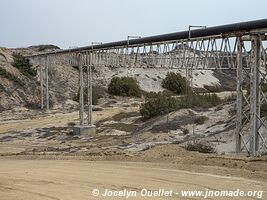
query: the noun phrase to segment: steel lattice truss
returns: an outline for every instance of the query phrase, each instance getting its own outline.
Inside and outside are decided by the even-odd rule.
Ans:
[[[257,155],[261,153],[266,151],[267,147],[266,137],[267,138],[266,132],[267,128],[266,123],[266,117],[264,114],[266,108],[267,102],[265,85],[267,82],[266,75],[266,49],[261,37],[256,35],[257,36],[252,36],[251,41],[244,41],[240,38],[238,42],[238,50],[240,53],[238,58],[237,67],[237,130],[237,153],[244,150],[253,155]]]
[[[231,69],[236,68],[236,43],[235,38],[226,37],[222,38],[218,36],[217,37],[207,38],[203,38],[192,40],[173,41],[169,42],[150,44],[146,44],[138,46],[125,46],[114,48],[86,51],[80,52],[85,58],[89,51],[93,53],[94,64],[97,65],[112,67],[128,67],[165,68],[190,69],[188,68],[197,69]],[[71,53],[69,58],[69,54],[64,60],[69,62],[73,65],[78,65],[77,53]],[[64,57],[64,54],[59,56]]]
[[[130,44],[119,46],[98,48],[94,49],[94,45],[89,49],[72,52],[64,52],[32,57],[32,61],[40,63],[41,66],[45,66],[45,73],[41,67],[40,73],[46,76],[41,75],[41,90],[43,94],[43,82],[45,82],[45,100],[48,104],[49,100],[48,87],[48,66],[52,64],[69,64],[75,66],[79,66],[80,72],[80,89],[83,91],[83,67],[87,66],[88,77],[87,79],[88,93],[92,81],[92,72],[91,67],[103,67],[154,68],[179,69],[185,69],[190,83],[192,83],[192,70],[205,70],[228,69],[236,70],[237,74],[237,96],[236,133],[236,152],[247,152],[251,155],[256,156],[261,154],[267,151],[267,124],[266,120],[267,116],[267,99],[266,95],[267,89],[267,85],[266,38],[266,29],[248,32],[241,32],[175,40],[151,43]],[[83,92],[80,91],[80,125],[84,126],[83,107]],[[89,105],[88,116],[88,124],[92,124],[91,108]],[[42,99],[42,107],[44,102]]]

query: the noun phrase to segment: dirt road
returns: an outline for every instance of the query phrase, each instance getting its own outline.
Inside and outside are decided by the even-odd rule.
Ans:
[[[16,160],[4,159],[0,161],[0,200],[7,200],[71,200],[120,199],[126,199],[126,197],[105,197],[101,196],[105,189],[116,191],[137,191],[137,196],[128,198],[129,199],[204,199],[199,197],[182,198],[180,194],[169,197],[141,197],[139,192],[143,189],[154,190],[164,189],[179,193],[182,190],[234,190],[238,189],[246,191],[251,190],[264,190],[262,199],[266,199],[267,183],[245,179],[207,174],[202,174],[177,170],[161,164],[151,163],[117,162],[106,162],[102,161],[96,162],[85,161],[41,160]],[[92,195],[92,191],[97,192],[93,189],[98,189],[100,193],[98,197]],[[257,197],[252,198],[244,197],[242,199],[257,199]],[[222,199],[217,197],[211,197],[208,199]]]

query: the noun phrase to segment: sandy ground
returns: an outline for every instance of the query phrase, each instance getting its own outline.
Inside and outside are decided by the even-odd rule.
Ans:
[[[15,131],[30,130],[42,127],[43,128],[55,126],[65,126],[69,123],[72,122],[76,122],[78,125],[79,113],[77,112],[73,112],[69,113],[58,113],[50,114],[47,116],[41,116],[33,118],[27,119],[20,119],[4,121],[0,121],[0,133],[3,133]],[[138,107],[127,107],[129,108],[124,107],[118,108],[119,107],[115,107],[111,108],[105,108],[104,114],[103,112],[95,111],[93,113],[93,120],[96,122],[103,119],[108,118],[123,111],[127,111],[129,112],[138,110]],[[85,112],[85,117],[87,117],[86,113]]]
[[[0,200],[68,200],[127,199],[123,197],[111,197],[93,196],[92,191],[97,188],[101,195],[106,189],[114,191],[127,190],[137,191],[137,196],[128,199],[204,199],[197,197],[185,198],[175,194],[171,197],[140,197],[141,189],[156,190],[163,189],[178,192],[182,190],[197,190],[206,191],[206,189],[213,190],[260,190],[264,191],[262,199],[267,199],[267,157],[255,158],[249,158],[245,156],[209,154],[204,154],[186,151],[181,145],[168,143],[159,145],[149,146],[143,150],[135,151],[125,148],[127,145],[161,141],[165,141],[169,133],[155,133],[145,132],[128,135],[111,135],[99,134],[92,138],[79,137],[68,134],[68,129],[61,128],[71,122],[78,123],[78,112],[64,113],[52,110],[49,114],[39,113],[29,113],[29,110],[15,113],[1,113],[0,118],[0,168]],[[111,123],[116,123],[125,128],[125,124],[130,123],[138,124],[135,114],[138,109],[138,105],[119,103],[104,107],[102,111],[93,111],[94,122]],[[119,121],[114,118],[115,114],[124,113]],[[255,197],[234,198],[236,199],[259,199]],[[216,197],[206,199],[221,199]],[[215,112],[221,115],[219,110]],[[110,132],[111,128],[105,130]],[[206,112],[213,118],[211,114]]]
[[[0,161],[0,200],[44,200],[53,199],[57,200],[61,199],[68,200],[101,199],[127,199],[124,197],[104,197],[100,194],[105,193],[105,189],[116,191],[117,190],[130,190],[137,191],[137,197],[133,197],[128,199],[181,199],[179,194],[172,197],[142,197],[138,195],[142,189],[155,190],[163,189],[168,190],[172,189],[173,191],[178,193],[182,190],[234,190],[238,189],[246,191],[253,190],[264,190],[263,197],[262,199],[266,199],[267,182],[256,181],[240,178],[197,173],[183,171],[172,168],[168,165],[148,163],[112,162],[71,161],[49,160],[5,160]],[[91,194],[94,189],[99,189],[100,196],[96,197]],[[183,199],[201,199],[189,197]],[[247,197],[241,199],[256,199]],[[216,197],[208,199],[221,199]]]

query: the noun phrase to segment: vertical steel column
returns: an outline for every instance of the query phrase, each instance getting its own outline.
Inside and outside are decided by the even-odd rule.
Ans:
[[[78,54],[78,58],[79,74],[79,86],[80,90],[79,101],[80,110],[79,111],[80,122],[80,126],[84,126],[84,116],[83,114],[84,110],[83,93],[84,92],[83,87],[83,68],[82,57],[81,53]]]
[[[44,107],[44,98],[43,83],[43,61],[42,63],[43,59],[41,57],[40,68],[40,83],[41,97],[41,109],[45,108]]]
[[[242,91],[243,77],[242,72],[243,68],[242,57],[242,47],[243,45],[241,37],[237,37],[237,85],[236,89],[237,95],[236,107],[237,111],[236,133],[236,153],[240,153],[241,149],[241,138],[242,120],[242,115],[243,117],[242,110],[243,105],[242,98],[243,98]]]
[[[49,63],[50,61],[48,56],[46,56],[45,61],[45,75],[46,81],[45,79],[46,83],[46,110],[49,111],[49,78],[48,73]]]
[[[88,111],[88,117],[87,122],[89,126],[90,122],[90,109],[89,107],[90,103],[90,99],[89,95],[90,91],[89,92],[90,83],[89,78],[90,80],[90,66],[91,52],[87,52],[86,55],[87,71],[87,102],[88,108],[87,113]]]
[[[255,35],[253,35],[251,39],[251,49],[252,47],[251,54],[251,77],[250,98],[250,149],[252,156],[257,156],[258,154],[259,142],[259,136],[258,132],[259,126],[259,118],[260,98],[259,88],[260,84],[260,72],[259,74],[260,66],[260,40],[259,36]]]
[[[189,78],[188,73],[188,69],[187,64],[185,68],[186,72],[186,89],[185,87],[186,91],[185,90],[186,94],[186,98],[189,98],[189,89],[188,91],[189,85],[188,87],[189,83],[189,79],[188,76]]]
[[[91,126],[93,125],[92,120],[92,97],[93,99],[92,94],[92,68],[93,62],[92,58],[93,60],[92,52],[90,52],[89,57],[89,64],[87,69],[88,73],[88,125]]]
[[[189,88],[190,100],[192,98],[193,94],[193,66],[194,68],[193,64],[192,64],[189,71],[189,76],[190,80],[189,84]]]

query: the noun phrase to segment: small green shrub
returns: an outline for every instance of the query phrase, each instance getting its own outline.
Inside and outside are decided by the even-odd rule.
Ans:
[[[223,109],[223,106],[221,105],[217,106],[216,105],[215,111],[219,111]]]
[[[222,90],[221,86],[218,84],[213,83],[212,85],[204,85],[204,88],[209,92],[221,92]]]
[[[261,82],[260,85],[262,92],[266,93],[267,91],[267,83],[265,82]],[[251,87],[250,84],[246,84],[243,86],[246,91],[247,91],[246,96],[249,96],[250,94],[250,92],[251,88],[249,87]]]
[[[21,80],[12,74],[7,71],[3,68],[0,67],[0,76],[16,83],[17,84],[21,86],[25,85],[24,84]]]
[[[1,84],[0,85],[0,92],[1,92],[5,91],[5,87]]]
[[[244,84],[243,88],[247,91],[246,95],[249,96],[250,95],[251,85],[247,83],[245,84]],[[263,93],[267,92],[267,83],[262,81],[260,84],[260,85],[262,92],[265,92]]]
[[[98,103],[99,98],[102,98],[104,96],[105,92],[104,88],[97,86],[93,86],[92,91],[92,103],[93,105],[97,105]],[[84,89],[83,100],[84,98],[84,104],[86,105],[88,101],[87,88],[86,86]],[[80,91],[78,91],[76,96],[75,96],[73,100],[77,102],[79,102]]]
[[[71,127],[75,126],[77,124],[74,122],[68,122],[67,125]]]
[[[212,107],[220,104],[223,101],[215,94],[202,94],[204,95],[199,94],[195,94],[191,96],[190,99],[186,98],[184,98],[184,102],[186,107],[193,108],[195,107],[206,108]]]
[[[146,98],[154,98],[158,96],[158,93],[156,92],[150,92],[142,91],[143,96]],[[174,96],[176,95],[172,92],[168,90],[164,90],[161,92],[159,92],[163,95],[170,96]]]
[[[231,102],[235,102],[237,98],[237,95],[233,93],[231,93],[231,95],[224,98],[223,101],[227,103]]]
[[[188,151],[196,151],[202,153],[215,153],[215,149],[211,146],[203,143],[198,142],[196,143],[190,143],[185,146],[185,149]]]
[[[183,130],[183,135],[185,135],[189,134],[189,130],[185,128]]]
[[[167,89],[175,93],[176,94],[185,94],[186,92],[187,82],[186,78],[182,77],[179,73],[170,72],[166,75],[165,79],[163,79],[162,83],[162,87]]]
[[[55,50],[56,48],[56,50],[61,49],[57,46],[53,45],[39,45],[38,47],[37,45],[38,51]]]
[[[176,98],[164,95],[162,93],[158,93],[157,96],[152,98],[146,99],[145,103],[142,103],[140,107],[140,113],[144,119],[148,119],[165,114],[166,114],[179,109],[180,107],[179,103],[176,99]]]
[[[208,118],[209,117],[203,116],[199,116],[194,119],[194,123],[200,125],[204,124],[206,120],[207,122]]]
[[[41,107],[39,103],[31,101],[27,102],[26,101],[25,107],[29,109],[36,110],[40,109],[40,107]],[[51,107],[51,104],[50,105]]]
[[[263,103],[262,105],[261,103],[260,110],[260,116],[262,117],[266,117],[267,115],[267,103]]]
[[[231,117],[232,116],[236,115],[237,111],[236,107],[232,107],[234,108],[230,108],[228,111],[228,113]]]
[[[261,88],[263,92],[267,92],[267,83],[265,82],[264,84],[262,81],[261,86]]]
[[[108,86],[108,93],[112,95],[123,96],[132,96],[141,97],[142,92],[136,80],[130,77],[113,77],[111,80],[110,84]]]
[[[14,53],[12,54],[13,58],[12,66],[16,68],[24,75],[28,77],[33,77],[37,75],[37,71],[36,70],[32,68],[32,66],[27,58],[26,58],[19,53]]]
[[[157,92],[150,92],[142,91],[143,96],[146,98],[155,98],[159,95],[158,94]]]
[[[148,119],[165,114],[170,113],[170,112],[184,108],[207,108],[215,106],[221,103],[222,102],[220,98],[215,94],[207,94],[199,95],[201,94],[194,95],[190,97],[190,101],[189,99],[185,97],[179,98],[168,96],[161,92],[157,93],[152,93],[152,94],[150,98],[146,98],[145,102],[141,104],[140,109],[140,113],[144,119]]]

